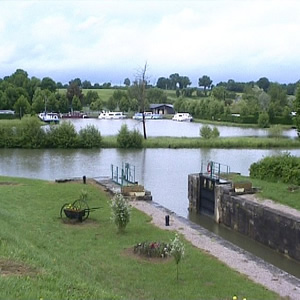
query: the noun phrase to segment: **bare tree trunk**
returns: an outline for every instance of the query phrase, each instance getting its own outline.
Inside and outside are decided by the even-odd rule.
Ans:
[[[142,71],[141,78],[142,76],[142,89],[141,100],[141,104],[143,116],[143,127],[144,139],[147,139],[146,131],[145,116],[145,99],[146,77],[147,66],[147,62],[146,62]]]

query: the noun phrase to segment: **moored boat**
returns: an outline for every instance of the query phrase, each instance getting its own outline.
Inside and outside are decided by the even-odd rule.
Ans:
[[[82,118],[87,118],[89,117],[85,114],[81,112],[77,111],[74,111],[72,112],[61,114],[61,118],[75,119]]]
[[[48,123],[59,123],[60,119],[58,113],[54,113],[50,112],[51,113],[45,112],[43,112],[38,115],[38,116],[41,121]]]
[[[109,119],[111,120],[122,119],[126,118],[126,115],[123,114],[123,112],[102,112],[98,117],[98,119]]]
[[[173,116],[172,120],[175,121],[183,121],[190,122],[194,119],[193,118],[189,113],[177,113]]]
[[[144,112],[145,119],[162,119],[162,115],[160,114],[154,114],[151,112]],[[138,120],[142,120],[143,118],[143,113],[135,113],[135,116],[134,114],[133,119]]]

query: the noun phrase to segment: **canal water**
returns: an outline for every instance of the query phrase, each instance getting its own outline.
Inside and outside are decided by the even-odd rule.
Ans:
[[[159,119],[157,120],[146,120],[146,132],[149,137],[165,136],[174,137],[200,137],[200,130],[203,124],[194,122],[180,122],[163,119]],[[100,131],[103,136],[112,135],[117,135],[122,125],[126,124],[130,130],[137,129],[142,133],[143,131],[142,122],[137,120],[130,119],[116,120],[101,120],[99,119],[89,118],[87,119],[70,119],[70,122],[74,124],[76,130],[78,131],[88,125],[94,125]],[[245,128],[229,126],[216,126],[220,133],[220,137],[259,136],[263,137],[269,135],[269,129]],[[297,138],[297,133],[295,129],[290,129],[282,131],[282,135],[289,138]]]
[[[0,174],[2,175],[50,180],[87,176],[92,177],[111,176],[111,164],[120,167],[124,161],[135,166],[136,180],[150,190],[154,201],[176,213],[193,221],[263,259],[300,278],[300,264],[285,257],[243,236],[215,223],[211,219],[204,216],[188,214],[188,174],[200,172],[201,162],[213,160],[229,166],[231,172],[238,172],[244,175],[249,175],[249,168],[251,164],[267,156],[283,153],[286,150],[262,150],[240,149],[143,149],[139,150],[99,149],[78,150],[60,149],[35,150],[25,149],[0,149]],[[300,157],[300,149],[288,151],[293,155]]]

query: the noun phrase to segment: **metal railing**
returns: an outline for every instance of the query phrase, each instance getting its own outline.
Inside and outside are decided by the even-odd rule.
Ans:
[[[225,177],[230,173],[230,167],[227,165],[222,164],[217,162],[211,161],[205,162],[201,161],[201,173],[206,176],[216,180],[219,180],[222,176]]]
[[[122,168],[115,166],[112,163],[111,166],[111,171],[112,181],[122,186],[127,185],[134,184],[136,183],[135,176],[135,166],[131,165],[128,163],[122,163]]]

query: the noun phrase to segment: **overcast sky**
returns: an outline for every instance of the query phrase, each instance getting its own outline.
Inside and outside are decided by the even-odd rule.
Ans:
[[[28,71],[29,77],[35,76],[39,78],[50,77],[65,84],[76,77],[96,83],[110,82],[114,84],[123,84],[125,78],[134,79],[137,73],[147,61],[148,67],[148,78],[154,85],[159,77],[167,77],[174,72],[191,79],[193,86],[197,86],[199,77],[206,75],[210,76],[214,84],[231,79],[238,81],[256,81],[261,77],[267,77],[271,81],[283,83],[294,83],[300,79],[300,1],[284,0],[239,0],[232,1],[226,0],[172,1],[156,0],[116,1],[112,0],[86,1],[59,0],[53,1],[18,1],[0,0],[0,78],[12,74],[18,68]]]

